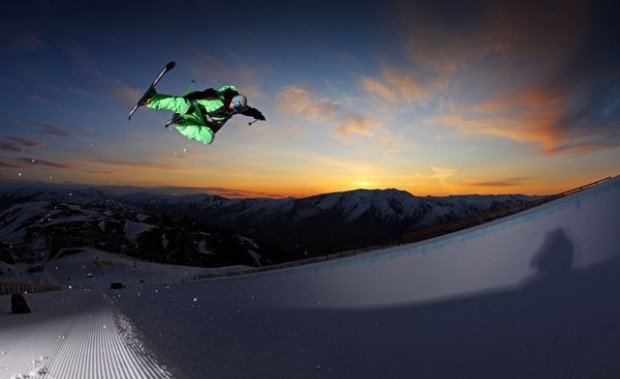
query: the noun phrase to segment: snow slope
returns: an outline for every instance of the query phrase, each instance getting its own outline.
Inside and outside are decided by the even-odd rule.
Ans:
[[[27,270],[32,265],[24,264],[9,265],[0,261],[0,267],[4,272],[0,279],[4,281],[43,283],[56,285],[71,289],[109,289],[112,282],[120,282],[129,287],[135,287],[144,282],[149,283],[157,283],[180,282],[207,275],[218,275],[252,269],[250,266],[231,266],[220,268],[204,268],[154,263],[90,248],[84,248],[82,252],[39,264],[43,271],[28,274]]]
[[[108,297],[99,292],[81,291],[67,291],[33,295],[29,296],[30,307],[35,310],[32,314],[13,315],[4,310],[0,315],[0,377],[5,378],[112,378],[171,378],[170,374],[165,368],[158,365],[132,333],[131,324],[127,323],[121,315],[115,313]]]
[[[64,287],[65,291],[40,294],[24,294],[33,313],[24,315],[14,315],[10,313],[10,296],[0,296],[0,378],[77,378],[168,378],[173,376],[164,366],[158,363],[143,345],[132,323],[126,319],[113,303],[110,294],[125,294],[124,290],[106,293],[102,289],[110,289],[110,282],[119,282],[135,291],[142,282],[153,283],[180,282],[199,275],[247,270],[248,266],[237,266],[215,269],[167,265],[138,260],[93,249],[85,249],[82,252],[41,264],[43,271],[30,274],[26,272],[29,265],[9,265],[3,262],[0,267],[4,272],[0,279],[8,281],[53,283]]]
[[[333,261],[245,276],[170,284],[167,288],[156,284],[142,286],[139,292],[115,298],[122,310],[143,331],[145,343],[170,362],[176,363],[182,377],[199,378],[206,372],[215,377],[503,377],[620,377],[620,360],[616,359],[620,338],[620,244],[620,178],[615,178],[597,187],[494,222],[437,239]]]
[[[294,259],[296,255],[292,255],[241,235],[223,230],[215,230],[197,222],[163,215],[146,215],[121,203],[112,201],[91,201],[102,206],[42,201],[25,201],[15,203],[0,211],[0,260],[13,263],[22,262],[38,264],[78,251],[83,251],[85,246],[95,247],[101,250],[129,255],[135,258],[173,264],[182,264],[206,267],[224,267],[236,264],[255,264],[259,261],[266,265]]]
[[[620,335],[620,177],[599,186],[488,224],[423,242],[295,268],[207,280],[185,280],[184,268],[139,268],[151,273],[146,284],[135,280],[128,264],[117,263],[118,271],[101,275],[101,282],[81,278],[81,287],[90,283],[98,289],[111,279],[128,282],[124,290],[78,290],[27,296],[32,309],[40,310],[26,316],[0,315],[0,378],[31,374],[42,377],[147,377],[154,375],[188,378],[223,377],[406,377],[547,378],[556,377],[619,378],[620,362],[617,358]],[[57,277],[48,266],[42,274],[62,279],[68,273],[84,274],[83,261],[70,262],[77,257],[70,255]],[[57,342],[64,330],[70,330],[68,342]],[[59,307],[59,300],[68,298],[74,307]],[[123,321],[110,331],[115,317]],[[170,281],[156,280],[159,271]],[[48,316],[39,311],[50,308]]]

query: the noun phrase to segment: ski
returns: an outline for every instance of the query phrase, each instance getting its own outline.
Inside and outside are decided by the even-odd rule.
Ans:
[[[129,113],[128,121],[129,119],[130,121],[132,116],[139,107],[145,104],[149,94],[155,89],[155,87],[165,74],[171,70],[175,66],[175,62],[171,60],[164,68],[155,79],[142,96],[131,110]]]

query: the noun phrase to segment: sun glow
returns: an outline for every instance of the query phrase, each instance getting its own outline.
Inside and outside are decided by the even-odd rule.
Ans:
[[[378,185],[374,182],[365,180],[360,180],[362,181],[356,181],[352,183],[353,187],[353,188],[368,189],[376,188],[377,186]]]

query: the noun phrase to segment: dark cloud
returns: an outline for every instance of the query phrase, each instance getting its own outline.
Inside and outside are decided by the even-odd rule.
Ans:
[[[16,143],[6,139],[0,138],[0,150],[3,150],[17,152],[21,152],[22,150],[21,146],[20,145]]]
[[[27,53],[37,53],[45,49],[46,47],[45,43],[34,33],[18,23],[12,23],[4,22],[0,24],[1,28],[0,37],[5,41],[6,45],[12,49]]]
[[[97,82],[97,86],[106,97],[128,104],[134,103],[141,95],[143,90],[132,88],[121,80],[108,74],[97,66],[91,56],[88,48],[79,45],[73,42],[66,41],[61,44],[61,48],[72,57],[75,62],[79,66]]]
[[[588,141],[569,142],[565,144],[553,147],[553,148],[544,151],[544,153],[553,155],[554,154],[560,154],[571,155],[573,156],[587,154],[593,152],[611,149],[620,146],[620,138],[616,135],[609,137],[606,136],[604,140],[601,136],[598,140]]]
[[[42,121],[38,121],[30,119],[24,119],[23,121],[31,125],[35,125],[39,127],[39,131],[54,136],[64,137],[71,138],[76,136],[72,130],[65,127],[55,125],[47,123]]]
[[[450,2],[438,0],[411,3],[403,1],[399,7],[402,25],[407,34],[406,43],[409,59],[436,76],[450,78],[450,92],[440,93],[452,103],[446,114],[449,124],[468,134],[483,133],[541,145],[541,152],[550,154],[585,153],[620,146],[620,141],[614,135],[620,126],[620,54],[620,6],[618,2],[554,1],[515,1]]]
[[[2,161],[0,161],[0,168],[22,168],[26,166],[22,165],[14,163]]]
[[[75,166],[73,164],[69,164],[59,163],[42,159],[34,158],[23,158],[16,158],[16,162],[17,161],[38,166],[41,166],[49,168],[68,169],[75,169]]]
[[[24,146],[31,147],[43,147],[45,144],[43,142],[35,141],[30,139],[18,137],[8,137],[8,139]]]
[[[481,181],[469,183],[474,186],[491,187],[510,187],[520,185],[530,180],[526,178],[505,178],[507,179],[495,180]]]
[[[100,164],[106,164],[118,166],[125,166],[134,168],[145,169],[151,169],[174,170],[181,170],[186,167],[172,163],[164,162],[137,161],[133,161],[117,159],[99,159],[97,160],[89,160],[89,162]]]

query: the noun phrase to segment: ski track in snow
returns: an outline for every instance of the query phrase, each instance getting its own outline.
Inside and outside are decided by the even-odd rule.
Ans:
[[[132,335],[123,318],[116,314],[107,296],[98,291],[67,291],[44,294],[34,294],[28,295],[30,307],[33,313],[24,315],[14,315],[5,310],[0,315],[0,378],[55,378],[59,379],[106,378],[168,378],[172,377],[165,368],[158,366],[154,359],[144,352],[136,338]],[[9,296],[0,296],[3,304],[9,303]]]

